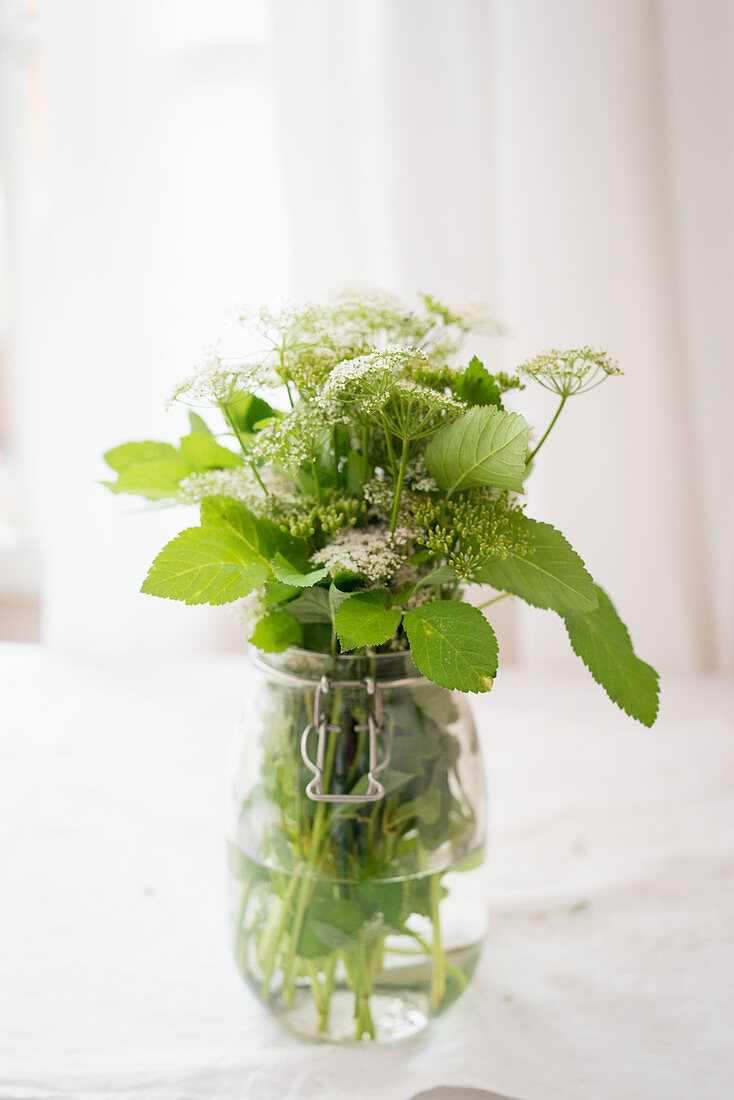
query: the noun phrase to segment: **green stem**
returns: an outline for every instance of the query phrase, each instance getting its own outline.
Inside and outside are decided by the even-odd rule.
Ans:
[[[250,456],[242,440],[239,430],[236,425],[229,412],[226,403],[221,402],[219,407],[226,421],[230,427],[241,449],[265,495],[269,495],[266,487],[257,469],[256,464]]]
[[[322,504],[322,499],[321,486],[319,481],[315,459],[312,458],[310,462],[316,493],[317,501]]]
[[[383,418],[383,429],[385,436],[386,446],[391,469],[391,474],[394,481],[396,478],[396,472],[397,468],[396,464],[395,455],[390,432]]]
[[[328,1022],[331,1000],[333,992],[336,968],[338,959],[337,953],[335,951],[327,960],[325,964],[324,971],[323,1001],[324,1007],[319,1020],[319,1031],[326,1031],[328,1027]]]
[[[300,884],[294,918],[290,929],[288,946],[283,963],[283,994],[287,1004],[291,1005],[295,995],[295,962],[297,946],[300,935],[307,906],[314,888],[313,872],[320,856],[326,820],[327,802],[318,802],[316,810],[311,834],[309,856],[304,873],[300,875]],[[324,766],[324,783],[328,785],[333,767],[336,744],[338,734],[329,732],[326,758]],[[341,702],[341,689],[337,686],[335,690],[331,718],[331,724],[336,726]]]
[[[433,954],[435,948],[431,944],[418,934],[407,928],[405,930],[422,948],[422,952],[414,952],[407,949],[400,949],[390,948],[390,953],[404,955]],[[446,957],[444,952],[444,964],[447,972],[459,985],[462,990],[468,985],[468,979],[466,975]]]
[[[393,534],[396,528],[401,498],[403,489],[403,485],[408,456],[409,446],[407,439],[403,439],[402,444],[401,456],[394,496],[390,528],[390,532]]]
[[[568,396],[566,393],[562,398],[556,411],[540,441],[528,457],[527,464],[531,463],[534,459],[550,433],[556,422],[566,402]]]
[[[339,458],[337,434],[337,429],[335,426],[332,430],[333,465],[335,488],[339,488]]]
[[[477,609],[481,610],[505,599],[512,595],[512,593],[506,592],[484,602],[479,605],[476,605]]]
[[[429,894],[429,904],[431,921],[433,926],[433,959],[431,1005],[434,1010],[439,1007],[446,994],[446,959],[442,945],[439,907],[440,903],[441,877],[440,873],[435,873],[430,877]]]
[[[367,480],[368,462],[368,436],[366,427],[361,429],[361,479],[363,484]]]

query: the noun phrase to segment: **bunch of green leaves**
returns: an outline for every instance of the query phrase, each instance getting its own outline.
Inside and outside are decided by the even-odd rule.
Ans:
[[[255,324],[269,347],[262,357],[239,368],[219,362],[176,391],[179,400],[206,399],[223,420],[217,437],[197,413],[191,413],[191,430],[177,445],[151,442],[124,444],[104,456],[118,477],[109,488],[155,500],[201,500],[201,522],[183,531],[157,555],[142,591],[191,603],[248,601],[251,641],[262,649],[278,650],[292,645],[334,652],[411,648],[418,668],[438,684],[464,691],[488,691],[497,672],[497,643],[491,625],[482,613],[462,600],[469,584],[490,584],[501,596],[512,595],[562,616],[573,648],[616,704],[649,725],[657,711],[657,676],[633,651],[628,632],[561,532],[524,514],[524,483],[567,400],[619,371],[606,354],[587,348],[548,353],[526,363],[514,377],[491,372],[474,356],[464,368],[452,361],[471,324],[461,313],[427,295],[419,312],[383,296],[361,298],[349,294],[324,305],[256,315]],[[531,449],[526,419],[504,407],[507,393],[521,387],[523,378],[538,381],[561,400],[541,440]]]

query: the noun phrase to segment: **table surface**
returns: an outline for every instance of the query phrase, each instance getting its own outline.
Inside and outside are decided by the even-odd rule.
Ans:
[[[0,893],[0,1096],[2,1100],[235,1099],[402,1100],[444,1086],[430,1098],[473,1097],[465,1088],[526,1100],[728,1100],[734,1093],[731,1033],[734,1022],[734,688],[730,681],[673,679],[664,684],[662,717],[651,731],[628,721],[590,680],[506,672],[474,706],[490,774],[492,931],[475,980],[461,1000],[422,1036],[388,1049],[309,1046],[282,1031],[242,985],[229,954],[222,842],[227,744],[249,679],[242,657],[217,655],[155,662],[62,655],[33,646],[0,645],[0,697],[2,701]]]

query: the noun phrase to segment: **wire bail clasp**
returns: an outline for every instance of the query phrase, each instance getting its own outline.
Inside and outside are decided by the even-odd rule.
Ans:
[[[372,702],[372,708],[368,714],[366,724],[354,725],[355,732],[368,732],[368,786],[365,794],[329,794],[324,791],[323,780],[327,738],[329,732],[335,735],[341,732],[341,726],[328,723],[322,700],[330,693],[332,682],[325,674],[320,680],[315,690],[314,699],[313,721],[306,726],[301,737],[301,755],[304,763],[314,775],[306,787],[306,796],[313,801],[335,803],[368,803],[381,800],[385,794],[385,788],[375,777],[389,764],[390,752],[388,747],[382,762],[377,761],[377,737],[383,733],[383,704],[380,690],[373,677],[366,677],[362,680],[348,680],[340,681],[341,686],[352,687],[363,686]],[[317,732],[316,761],[312,761],[308,752],[308,740],[313,731]]]

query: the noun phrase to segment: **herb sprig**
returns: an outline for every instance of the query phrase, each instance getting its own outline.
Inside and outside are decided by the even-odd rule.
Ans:
[[[141,591],[187,603],[233,604],[253,645],[275,652],[293,645],[320,652],[378,652],[410,648],[419,671],[441,686],[471,692],[489,691],[497,670],[497,640],[488,619],[462,600],[471,584],[491,584],[501,597],[512,595],[561,616],[574,651],[616,704],[647,726],[655,721],[658,702],[658,674],[635,655],[629,635],[606,593],[594,581],[561,532],[524,514],[524,482],[568,400],[621,372],[605,352],[586,347],[545,353],[520,366],[515,374],[490,373],[476,357],[460,366],[462,342],[471,330],[500,331],[488,314],[452,308],[425,294],[417,311],[388,296],[346,293],[327,303],[277,312],[263,310],[242,320],[258,331],[267,350],[247,361],[211,360],[175,389],[173,399],[190,405],[190,431],[177,445],[148,441],[123,444],[104,455],[117,480],[104,483],[114,492],[201,506],[200,523],[181,532],[156,556]],[[525,418],[503,406],[506,392],[523,388],[527,381],[537,382],[561,398],[552,419],[533,447]],[[220,419],[214,427],[195,410],[205,406]]]

